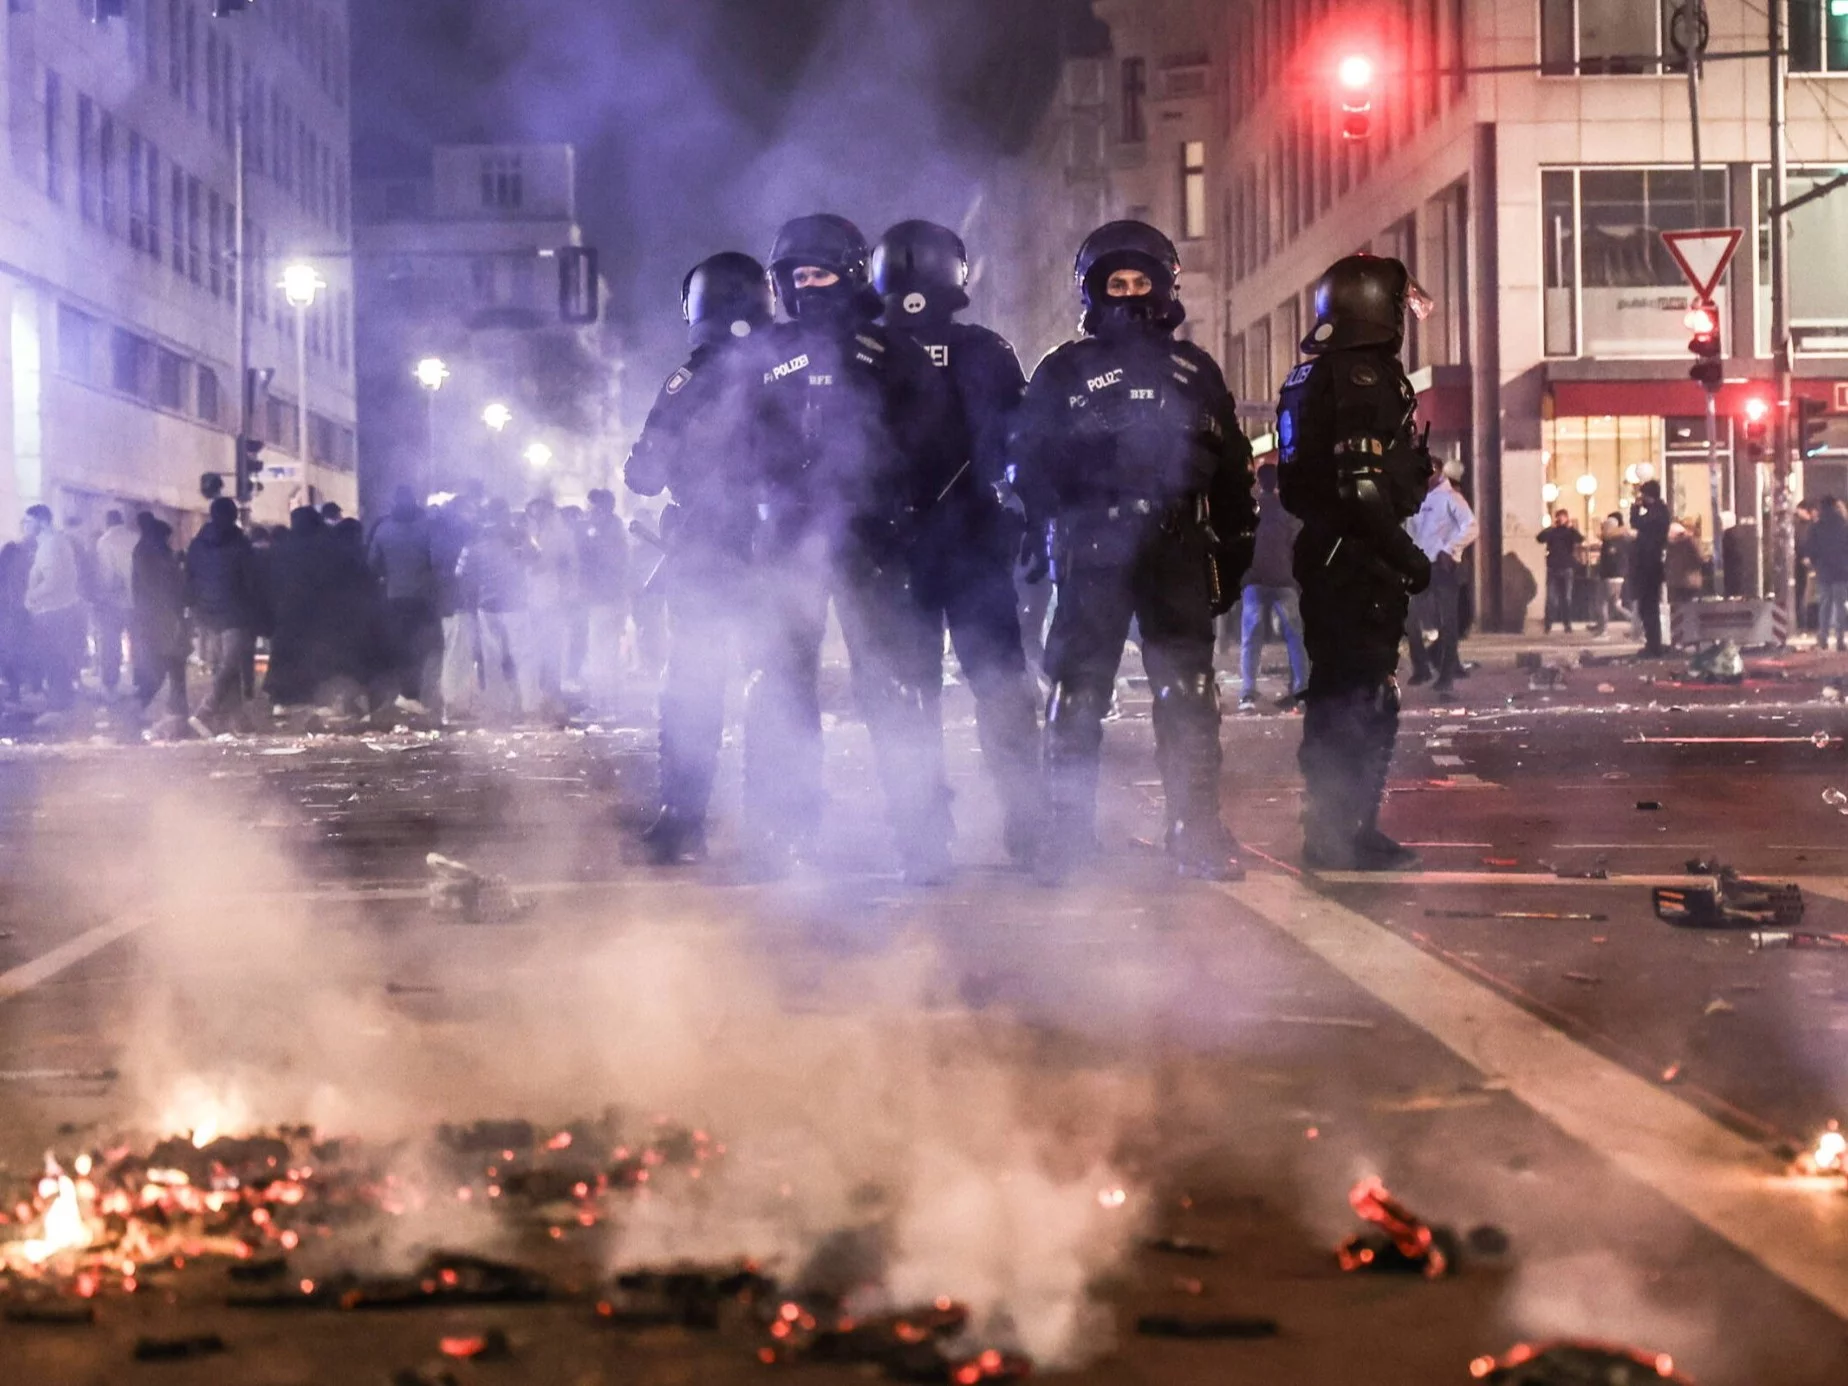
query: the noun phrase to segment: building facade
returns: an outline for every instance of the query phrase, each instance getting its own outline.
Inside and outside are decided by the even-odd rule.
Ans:
[[[1263,414],[1299,353],[1315,279],[1331,261],[1360,249],[1403,258],[1438,304],[1406,346],[1435,451],[1462,461],[1484,527],[1475,562],[1479,609],[1492,624],[1514,630],[1537,615],[1541,551],[1534,537],[1555,498],[1585,524],[1620,506],[1639,477],[1659,476],[1677,516],[1711,536],[1703,392],[1687,378],[1689,289],[1658,233],[1706,225],[1744,227],[1746,240],[1715,296],[1722,318],[1726,381],[1719,398],[1724,517],[1752,527],[1770,501],[1769,467],[1755,462],[1736,424],[1747,394],[1769,392],[1769,61],[1716,56],[1766,49],[1765,8],[1752,0],[1709,0],[1710,54],[1700,85],[1703,177],[1695,184],[1686,72],[1675,46],[1674,5],[1624,0],[1249,0],[1223,5],[1098,3],[1113,23],[1106,91],[1110,212],[1148,206],[1160,221],[1185,227],[1202,199],[1208,212],[1192,260],[1220,287],[1214,340],[1262,449],[1269,441]],[[1826,409],[1819,446],[1796,469],[1799,494],[1848,491],[1848,282],[1834,268],[1848,239],[1848,189],[1790,214],[1797,390]],[[1848,168],[1848,9],[1832,0],[1792,0],[1787,146],[1792,196]],[[1350,52],[1369,56],[1377,71],[1368,138],[1344,140],[1336,67]],[[1124,167],[1124,134],[1166,129],[1146,168]],[[1203,191],[1194,182],[1193,142],[1206,154]],[[1190,265],[1188,305],[1199,323],[1199,289]],[[1205,73],[1165,87],[1158,74],[1199,72]]]
[[[619,461],[615,354],[606,325],[574,326],[561,321],[558,249],[583,244],[576,216],[576,152],[568,145],[453,145],[385,156],[363,170],[359,185],[360,393],[366,425],[362,445],[369,493],[405,483],[428,494],[474,481],[516,503],[542,491],[577,500],[588,487],[605,485]],[[414,371],[425,360],[440,360],[449,373],[434,390],[419,384]]]
[[[269,384],[254,391],[254,429],[269,469],[251,509],[258,520],[281,521],[292,503],[324,498],[354,504],[356,444],[350,245],[348,38],[346,0],[290,0],[214,16],[212,0],[12,0],[0,22],[8,144],[0,213],[0,353],[0,432],[9,460],[0,470],[0,526],[13,533],[25,506],[44,501],[64,520],[95,526],[106,508],[155,511],[188,535],[207,508],[201,476],[218,472],[231,489],[241,415],[238,342],[237,175],[240,122],[247,173],[246,240],[252,366]],[[282,264],[309,257],[328,285],[306,312],[308,438],[299,438],[300,324],[278,288]]]

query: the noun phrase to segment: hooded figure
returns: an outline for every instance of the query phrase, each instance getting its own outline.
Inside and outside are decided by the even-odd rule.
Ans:
[[[130,558],[130,632],[133,683],[141,708],[147,709],[164,683],[167,687],[167,710],[170,716],[184,718],[187,714],[186,667],[191,645],[185,619],[186,577],[177,555],[170,546],[172,527],[145,510],[137,516],[138,540]]]

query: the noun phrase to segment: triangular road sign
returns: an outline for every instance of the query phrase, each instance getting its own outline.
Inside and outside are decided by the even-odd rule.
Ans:
[[[1744,235],[1743,228],[1710,228],[1706,229],[1661,232],[1661,238],[1701,301],[1709,300]]]

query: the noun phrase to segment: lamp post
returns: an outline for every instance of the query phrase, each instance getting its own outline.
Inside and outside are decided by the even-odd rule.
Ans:
[[[437,466],[437,395],[451,373],[446,363],[439,357],[431,356],[421,359],[414,368],[413,376],[427,394],[428,414],[428,474],[422,489],[426,494],[434,481]]]
[[[1598,489],[1598,480],[1591,472],[1585,472],[1575,481],[1575,489],[1584,501],[1586,524],[1586,533],[1590,534],[1592,522],[1593,499]]]
[[[302,485],[308,487],[311,455],[310,415],[308,397],[308,355],[307,330],[308,314],[321,290],[327,287],[327,283],[313,266],[305,263],[294,263],[285,267],[279,286],[288,302],[296,311],[298,366],[298,438],[297,453],[302,465]]]

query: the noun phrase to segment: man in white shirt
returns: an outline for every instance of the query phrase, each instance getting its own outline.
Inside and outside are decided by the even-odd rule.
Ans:
[[[95,541],[93,570],[95,578],[92,615],[96,649],[97,674],[104,689],[113,694],[118,688],[122,668],[123,638],[128,628],[132,605],[132,566],[138,533],[125,524],[121,510],[107,511],[105,532]]]
[[[1431,477],[1424,502],[1418,513],[1406,522],[1406,530],[1432,564],[1432,581],[1427,591],[1413,600],[1407,626],[1413,664],[1412,685],[1434,680],[1434,690],[1448,695],[1456,677],[1464,673],[1458,650],[1463,555],[1478,533],[1477,521],[1468,503],[1452,483],[1463,475],[1463,464],[1453,459]],[[1439,634],[1434,645],[1426,646],[1425,630],[1434,625]]]
[[[30,619],[34,646],[45,682],[48,704],[54,710],[67,709],[73,702],[77,673],[82,663],[87,619],[82,594],[82,570],[73,538],[57,530],[50,509],[40,503],[27,508],[23,531],[35,544],[24,603]]]

